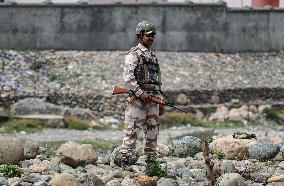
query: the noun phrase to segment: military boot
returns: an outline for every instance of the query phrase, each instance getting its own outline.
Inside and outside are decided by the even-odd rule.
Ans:
[[[128,171],[132,171],[131,165],[129,161],[129,155],[127,154],[122,154],[121,161],[121,168],[124,170]]]

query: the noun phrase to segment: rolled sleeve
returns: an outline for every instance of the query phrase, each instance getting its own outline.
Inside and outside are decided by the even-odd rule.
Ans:
[[[137,97],[139,97],[143,92],[143,91],[139,86],[136,80],[134,73],[136,66],[137,66],[138,58],[137,56],[131,53],[130,53],[125,56],[125,64],[124,68],[123,77],[124,81],[130,90],[134,92]]]

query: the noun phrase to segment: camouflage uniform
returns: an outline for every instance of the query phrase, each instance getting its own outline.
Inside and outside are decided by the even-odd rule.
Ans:
[[[159,105],[152,103],[143,103],[138,97],[145,91],[149,94],[157,94],[159,93],[155,90],[159,90],[161,84],[160,79],[160,71],[157,58],[155,53],[150,49],[145,47],[139,43],[136,47],[133,48],[126,54],[125,61],[124,73],[123,74],[124,80],[129,89],[135,94],[136,98],[137,99],[131,100],[131,97],[128,98],[128,103],[127,108],[125,112],[125,122],[123,144],[122,143],[121,153],[130,154],[135,148],[135,144],[138,137],[138,132],[140,128],[143,128],[145,133],[146,141],[144,152],[145,156],[155,155],[156,151],[157,141],[157,137],[159,130],[158,118],[159,116]]]

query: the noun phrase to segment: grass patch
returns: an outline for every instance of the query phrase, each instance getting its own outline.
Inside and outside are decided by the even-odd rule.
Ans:
[[[274,120],[279,120],[279,115],[277,111],[272,108],[265,108],[262,112],[265,116],[267,119]]]
[[[218,121],[207,121],[199,118],[194,115],[195,114],[188,113],[170,112],[171,113],[166,113],[166,117],[171,120],[176,122],[178,124],[186,125],[191,124],[189,125],[198,127],[215,128],[237,128],[242,127],[244,126],[242,122],[238,121],[226,121],[222,122]]]
[[[49,77],[49,81],[54,81],[58,79],[56,78],[58,78],[56,74],[51,74]]]
[[[157,158],[153,156],[150,156],[152,157],[148,157],[150,158],[146,160],[147,164],[146,170],[146,174],[147,176],[151,176],[164,177],[168,175],[167,169],[166,168],[162,168]]]
[[[0,165],[0,172],[3,173],[4,176],[7,177],[11,178],[16,177],[21,177],[24,173],[23,169],[20,168],[14,165],[12,165],[8,163]]]
[[[31,69],[37,72],[39,71],[39,68],[40,70],[43,66],[43,63],[41,62],[36,62],[32,63],[32,64],[30,68]]]
[[[82,120],[78,118],[74,117],[65,117],[64,120],[65,125],[66,123],[67,128],[71,129],[84,130],[89,128],[89,124],[88,121]]]
[[[105,140],[97,139],[95,140],[78,140],[74,141],[80,144],[91,144],[96,151],[99,152],[104,153],[110,150],[112,151],[115,148],[121,145],[121,140]],[[40,141],[40,146],[43,146],[45,149],[45,154],[48,158],[55,155],[56,150],[63,144],[67,142],[67,140],[62,140],[60,141],[41,142]]]
[[[44,123],[42,120],[34,119],[13,119],[4,123],[3,126],[4,126],[3,131],[4,132],[8,133],[24,131],[30,133],[41,131],[44,127]]]

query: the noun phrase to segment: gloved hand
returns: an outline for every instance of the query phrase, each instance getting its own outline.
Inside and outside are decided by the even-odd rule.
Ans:
[[[150,103],[151,102],[151,98],[149,94],[145,92],[142,92],[144,93],[140,95],[139,98],[145,103]]]

